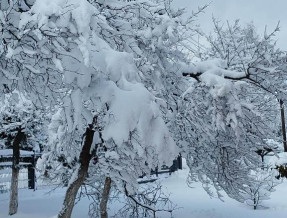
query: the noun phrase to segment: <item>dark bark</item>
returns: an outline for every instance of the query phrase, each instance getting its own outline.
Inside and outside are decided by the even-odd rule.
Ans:
[[[28,167],[28,187],[29,189],[33,189],[34,191],[36,190],[35,181],[35,164],[36,162],[35,151],[33,150],[34,153],[32,157],[31,158],[31,163],[30,161],[31,165],[29,166]]]
[[[12,170],[12,174],[10,192],[9,212],[9,215],[12,215],[17,213],[18,205],[18,182],[19,170],[20,150],[20,144],[24,137],[24,133],[22,131],[21,127],[19,127],[17,134],[13,142],[13,153]]]
[[[111,179],[110,177],[106,177],[103,191],[101,200],[100,205],[100,210],[101,218],[108,218],[107,208],[107,204],[109,197],[111,186]]]
[[[62,209],[59,213],[58,218],[70,218],[71,216],[75,201],[77,193],[80,187],[86,179],[89,167],[89,166],[92,156],[90,153],[94,135],[94,131],[92,128],[88,127],[86,130],[84,144],[81,151],[79,161],[80,166],[78,172],[77,177],[69,186],[66,192]]]
[[[254,204],[253,209],[256,210],[257,209],[257,205],[256,198],[254,196],[253,202]]]
[[[279,100],[280,106],[281,116],[281,120],[282,134],[283,140],[284,152],[287,152],[287,148],[286,133],[285,118],[284,104],[282,100],[281,99]]]
[[[200,83],[200,78],[199,78],[203,73],[204,72],[200,72],[188,73],[184,72],[183,71],[182,76],[186,77],[190,77],[196,79],[198,83],[199,81]],[[224,78],[231,80],[237,81],[239,80],[250,79],[250,78],[249,74],[247,74],[245,75],[240,77],[224,76]]]

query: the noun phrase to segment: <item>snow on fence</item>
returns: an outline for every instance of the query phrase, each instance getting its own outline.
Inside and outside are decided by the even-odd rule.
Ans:
[[[4,193],[8,191],[9,191],[10,187],[11,178],[12,174],[12,170],[11,167],[6,167],[1,169],[0,170],[0,193]],[[26,168],[21,168],[19,174],[18,183],[18,187],[19,189],[23,189],[28,188],[28,169]]]
[[[50,182],[51,181],[47,181],[43,179],[42,180],[40,176],[36,171],[36,174],[34,182],[34,186],[32,185],[31,187],[31,182],[29,178],[29,169],[26,167],[22,167],[19,172],[18,187],[20,189],[36,189],[44,187],[51,186],[51,187],[59,185],[61,183],[60,179],[58,182],[54,180],[52,185]],[[0,194],[8,192],[10,190],[10,186],[12,174],[12,168],[10,167],[6,167],[4,168],[0,168]]]
[[[54,181],[52,184],[40,178],[35,169],[35,164],[37,160],[42,154],[36,154],[33,152],[21,151],[20,161],[21,160],[19,165],[20,169],[19,173],[18,186],[19,189],[35,189],[39,187],[59,185],[61,183],[60,179],[58,183]],[[7,151],[11,149],[0,150],[0,194],[6,192],[10,190],[10,186],[12,174],[12,151]],[[173,161],[173,165],[169,167],[167,166],[163,166],[159,169],[152,170],[150,175],[154,175],[158,176],[158,174],[167,173],[171,174],[173,172],[179,169],[182,169],[182,158],[179,154],[178,158]],[[142,183],[152,182],[156,180],[156,179],[147,180],[142,178],[146,176],[144,174],[137,182]]]
[[[41,155],[42,154],[36,154],[36,153],[32,151],[28,151],[20,150],[19,174],[18,181],[18,188],[27,188],[34,189],[35,187],[35,164],[37,160]],[[3,192],[7,192],[10,188],[10,183],[12,175],[13,150],[11,149],[4,149],[0,150],[0,193]]]

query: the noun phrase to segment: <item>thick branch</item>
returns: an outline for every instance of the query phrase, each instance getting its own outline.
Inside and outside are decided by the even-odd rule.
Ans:
[[[203,73],[204,72],[188,73],[183,72],[182,75],[185,77],[190,77],[195,79],[199,82],[200,82],[200,78],[199,78]],[[224,78],[232,80],[239,81],[245,79],[249,79],[249,77],[250,79],[249,74],[239,77],[224,76]]]

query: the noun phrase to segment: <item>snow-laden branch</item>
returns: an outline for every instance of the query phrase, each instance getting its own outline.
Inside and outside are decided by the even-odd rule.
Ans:
[[[217,76],[227,79],[234,80],[241,80],[249,78],[249,74],[248,74],[244,72],[240,72],[232,70],[226,70],[227,66],[225,60],[216,59],[214,60],[204,61],[196,63],[192,65],[186,66],[183,67],[183,71],[182,75],[186,77],[191,77],[197,80],[198,81],[203,81],[209,83],[210,83],[210,79],[214,79],[216,75]]]

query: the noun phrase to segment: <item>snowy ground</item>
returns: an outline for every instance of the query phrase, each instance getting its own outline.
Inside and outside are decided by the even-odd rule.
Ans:
[[[277,187],[277,190],[272,195],[271,199],[264,204],[269,208],[254,211],[251,207],[241,204],[231,199],[225,198],[225,203],[217,199],[211,199],[202,188],[200,184],[194,184],[194,188],[189,188],[186,184],[187,170],[184,170],[177,172],[163,181],[163,185],[172,193],[171,198],[181,208],[174,212],[173,217],[178,218],[259,218],[286,218],[287,210],[287,183],[286,181]],[[61,206],[65,190],[63,189],[58,189],[54,192],[48,194],[49,190],[45,189],[34,191],[21,189],[19,195],[19,213],[12,217],[17,218],[47,218],[56,215]],[[88,217],[87,213],[89,204],[88,199],[84,199],[76,205],[72,218],[81,218]],[[8,217],[8,200],[9,196],[7,192],[6,194],[0,194],[0,217],[3,218]],[[162,215],[163,218],[171,216],[169,215]],[[114,210],[112,204],[109,209]]]

